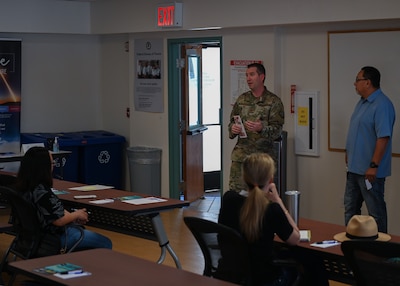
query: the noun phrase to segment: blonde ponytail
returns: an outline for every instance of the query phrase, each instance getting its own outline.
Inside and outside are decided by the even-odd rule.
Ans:
[[[274,160],[268,154],[262,153],[255,153],[247,156],[243,163],[243,177],[246,184],[247,184],[249,193],[241,210],[240,217],[240,223],[241,229],[246,238],[250,242],[256,241],[260,238],[263,222],[264,214],[269,202],[265,196],[264,192],[262,189],[273,177],[275,170]]]

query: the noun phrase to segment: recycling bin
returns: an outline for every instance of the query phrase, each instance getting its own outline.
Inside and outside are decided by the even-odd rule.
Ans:
[[[111,132],[101,130],[99,131],[92,131],[72,132],[71,137],[80,139],[79,168],[79,181],[86,184],[102,184],[112,186],[118,189],[122,189],[123,173],[123,153],[125,141],[125,137],[116,134]]]

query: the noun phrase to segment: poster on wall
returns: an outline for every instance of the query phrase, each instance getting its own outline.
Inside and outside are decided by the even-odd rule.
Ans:
[[[7,154],[20,152],[20,122],[21,100],[21,40],[17,39],[4,39],[0,38],[0,154],[4,155]]]
[[[163,101],[164,101],[163,92],[163,76],[162,72],[163,54],[163,39],[136,39],[134,45],[134,58],[135,64],[134,87],[134,105],[136,111],[153,112],[163,112],[164,108]]]
[[[262,61],[256,60],[231,60],[230,62],[231,76],[231,104],[233,105],[241,94],[248,91],[249,90],[246,79],[246,70],[248,65],[252,63],[258,63],[262,64]]]

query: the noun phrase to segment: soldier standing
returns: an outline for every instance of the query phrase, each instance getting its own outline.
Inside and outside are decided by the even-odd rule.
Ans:
[[[242,178],[242,163],[246,156],[253,153],[260,152],[268,153],[273,158],[276,163],[277,155],[275,154],[273,142],[281,135],[282,129],[284,122],[284,108],[282,102],[279,97],[271,92],[264,86],[265,76],[265,68],[262,64],[256,63],[252,63],[247,66],[246,75],[246,80],[250,90],[240,95],[237,99],[233,107],[230,118],[229,129],[229,138],[233,139],[238,136],[237,142],[232,152],[231,159],[232,160],[230,174],[229,189],[239,192],[247,189]]]

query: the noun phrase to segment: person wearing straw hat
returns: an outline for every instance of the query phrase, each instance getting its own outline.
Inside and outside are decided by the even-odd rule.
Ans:
[[[350,220],[346,228],[346,231],[334,235],[334,239],[340,242],[353,239],[366,240],[389,241],[392,237],[386,233],[378,232],[378,227],[375,220],[372,216],[364,215],[354,215]]]

